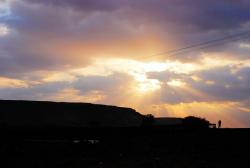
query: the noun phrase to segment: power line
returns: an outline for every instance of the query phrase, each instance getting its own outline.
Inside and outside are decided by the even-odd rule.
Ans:
[[[232,35],[226,36],[225,37],[212,40],[207,41],[205,42],[194,44],[181,48],[167,51],[155,54],[148,56],[138,57],[141,58],[148,58],[158,56],[164,55],[169,56],[173,56],[189,50],[199,48],[197,49],[202,49],[210,47],[215,46],[215,44],[221,44],[226,43],[230,41],[237,41],[243,39],[241,38],[246,38],[250,37],[250,31],[245,31],[247,32],[244,32]]]
[[[233,41],[237,41],[249,38],[250,37],[250,33],[248,36],[244,36],[237,39],[229,39],[225,41],[218,41],[214,43],[212,43],[208,45],[200,46],[194,49],[199,49],[197,50],[204,49],[214,47],[219,46],[217,45],[222,45],[232,41],[233,43]],[[182,53],[186,51],[181,51],[179,52],[167,55],[168,56],[174,56]],[[188,52],[187,50],[186,52]]]

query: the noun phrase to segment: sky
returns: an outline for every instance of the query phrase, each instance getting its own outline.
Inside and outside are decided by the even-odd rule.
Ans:
[[[169,51],[177,50],[192,45],[236,35],[241,33],[250,31],[250,0],[124,0],[5,0],[0,0],[0,99],[82,102],[86,102],[131,107],[143,114],[152,114],[157,117],[185,117],[191,115],[207,119],[214,123],[221,119],[223,127],[250,127],[250,33],[206,47],[193,48],[179,52],[170,53]]]

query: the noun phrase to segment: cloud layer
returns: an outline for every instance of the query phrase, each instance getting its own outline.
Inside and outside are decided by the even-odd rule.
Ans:
[[[238,127],[250,127],[246,119],[250,118],[250,86],[250,70],[249,41],[250,33],[240,37],[227,40],[205,48],[192,49],[173,54],[158,54],[211,40],[217,39],[244,32],[250,31],[250,2],[246,0],[231,1],[201,0],[137,0],[107,0],[103,1],[91,0],[1,0],[0,5],[0,99],[21,99],[67,101],[83,101],[133,107],[144,113],[152,113],[158,116],[176,116],[197,115],[208,118],[214,122],[220,119],[225,120],[227,126]]]

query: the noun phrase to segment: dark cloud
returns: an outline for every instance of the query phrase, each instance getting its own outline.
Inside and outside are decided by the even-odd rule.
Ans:
[[[250,68],[243,68],[236,72],[233,72],[231,68],[229,67],[225,67],[223,68],[218,68],[199,73],[201,74],[198,75],[203,79],[209,81],[214,81],[214,85],[213,83],[212,85],[196,82],[191,83],[191,86],[196,89],[206,93],[207,94],[211,95],[216,99],[232,101],[242,101],[248,98],[250,93],[250,87],[248,84],[250,81],[249,72],[250,74]]]
[[[137,1],[131,0],[109,0],[105,1],[91,0],[74,0],[70,1],[64,0],[59,1],[55,0],[29,0],[29,2],[40,3],[50,5],[66,7],[72,7],[72,8],[84,11],[106,11],[111,12],[116,9],[126,8],[130,8],[138,12],[139,16],[146,16],[153,19],[160,20],[158,19],[164,20],[167,22],[186,24],[187,26],[192,25],[196,26],[202,29],[227,29],[238,26],[243,23],[249,20],[250,16],[249,11],[250,4],[249,1],[241,0],[237,1],[225,1],[227,0],[219,1],[213,0],[209,1],[203,0],[179,0],[175,1],[169,0],[165,1],[159,0],[141,0]]]
[[[133,29],[137,26],[130,26],[128,22],[120,21],[116,14],[112,15],[83,13],[79,13],[66,8],[58,8],[53,6],[35,5],[28,4],[23,1],[16,1],[11,3],[12,18],[6,20],[4,24],[8,26],[11,31],[9,35],[3,38],[0,38],[0,51],[5,54],[4,57],[0,57],[1,64],[0,67],[2,75],[6,72],[17,72],[39,70],[61,69],[67,65],[74,66],[84,66],[90,62],[93,57],[99,57],[103,55],[108,56],[116,56],[118,57],[130,54],[131,56],[130,47],[133,46],[138,45],[138,40],[142,35]],[[138,47],[137,51],[134,51],[135,55],[141,50]]]
[[[125,74],[120,73],[116,73],[108,76],[89,76],[83,77],[85,76],[79,77],[79,78],[72,86],[83,94],[90,91],[102,91],[107,92],[108,95],[109,93],[120,89],[118,88],[122,86],[127,86],[131,81],[132,79],[133,78]]]
[[[158,72],[151,72],[147,73],[147,77],[150,79],[157,79],[163,82],[168,82],[172,80],[173,79],[184,79],[189,78],[187,75],[183,74],[179,74],[172,71],[170,71],[166,70],[168,71]]]
[[[183,102],[187,103],[197,101],[199,102],[202,101],[208,102],[213,101],[228,101],[243,102],[249,99],[250,92],[250,88],[249,84],[250,80],[250,67],[243,67],[235,69],[235,67],[229,66],[222,67],[201,71],[190,74],[184,75],[186,74],[176,74],[172,72],[167,71],[163,72],[159,72],[149,73],[148,76],[153,79],[157,79],[165,83],[159,92],[159,97],[161,97],[161,101],[168,103],[174,103],[174,104]],[[192,89],[198,91],[193,92],[188,89],[180,87],[176,87],[168,86],[167,82],[172,80],[180,80],[186,83],[188,87]],[[202,80],[193,80],[191,76],[197,76]],[[196,92],[202,93],[198,94]]]
[[[151,51],[158,52],[164,51],[166,47],[180,48],[180,47],[232,34],[236,32],[243,31],[242,25],[250,21],[249,6],[249,1],[215,1],[181,0],[173,1],[149,0],[143,1],[121,0],[109,0],[105,1],[89,0],[58,1],[54,0],[50,1],[46,0],[25,0],[11,2],[11,9],[12,17],[5,18],[3,23],[7,24],[12,31],[10,37],[0,39],[0,50],[5,52],[7,57],[1,57],[1,62],[0,68],[2,73],[11,71],[16,72],[49,69],[60,69],[66,65],[77,66],[75,65],[84,66],[90,62],[92,57],[100,57],[100,55],[122,57],[139,57],[145,49],[150,47],[145,46],[144,41],[150,40],[151,36],[157,36],[163,45],[158,48],[152,47]],[[232,45],[227,45],[208,49],[204,49],[178,55],[170,56],[161,56],[164,58],[176,59],[184,61],[197,61],[200,57],[200,52],[207,51],[226,51],[231,52],[238,57],[243,54],[242,58],[248,58],[248,51],[242,51],[242,49],[232,49]]]
[[[22,88],[0,88],[0,99],[14,99],[43,100],[47,98],[56,98],[56,95],[65,89],[74,89],[79,91],[79,96],[84,96],[91,92],[95,91],[102,92],[108,97],[107,102],[113,103],[116,101],[110,101],[109,99],[116,96],[116,100],[124,99],[124,93],[126,93],[127,86],[133,81],[132,77],[125,74],[120,73],[116,73],[108,76],[78,76],[76,81],[70,82],[64,81],[66,82],[42,82],[39,84],[32,84],[28,87]]]
[[[93,0],[70,0],[72,1],[63,0],[57,1],[59,0],[26,0],[26,1],[34,3],[38,3],[43,4],[55,6],[65,7],[69,7],[81,10],[92,11],[92,10],[103,11],[111,11],[121,7],[123,7],[123,6],[126,1],[127,0],[109,0],[105,1]]]
[[[38,84],[31,86],[27,88],[5,88],[0,89],[0,99],[4,99],[29,100],[43,100],[50,96],[52,96],[58,92],[70,86],[67,82],[56,82],[52,83],[48,83]]]
[[[47,70],[58,69],[62,68],[65,64],[65,60],[61,59],[60,61],[60,53],[54,52],[45,51],[41,44],[41,42],[37,41],[33,41],[31,38],[27,37],[24,38],[19,36],[21,38],[15,37],[9,37],[9,39],[0,40],[0,50],[2,54],[0,57],[0,75],[4,76],[14,74],[12,75],[17,76],[23,73],[27,72],[31,72],[37,70]]]

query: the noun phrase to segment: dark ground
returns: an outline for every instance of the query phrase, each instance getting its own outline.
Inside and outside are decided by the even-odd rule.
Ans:
[[[56,168],[69,168],[82,167],[99,168],[103,167],[110,168],[164,168],[168,167],[185,168],[204,168],[208,167],[219,168],[239,167],[240,168],[250,168],[250,129],[201,129],[195,130],[179,128],[117,128],[73,129],[28,129],[20,128],[18,129],[2,129],[1,144],[0,148],[1,152],[1,167],[9,167],[13,168],[17,167]]]

